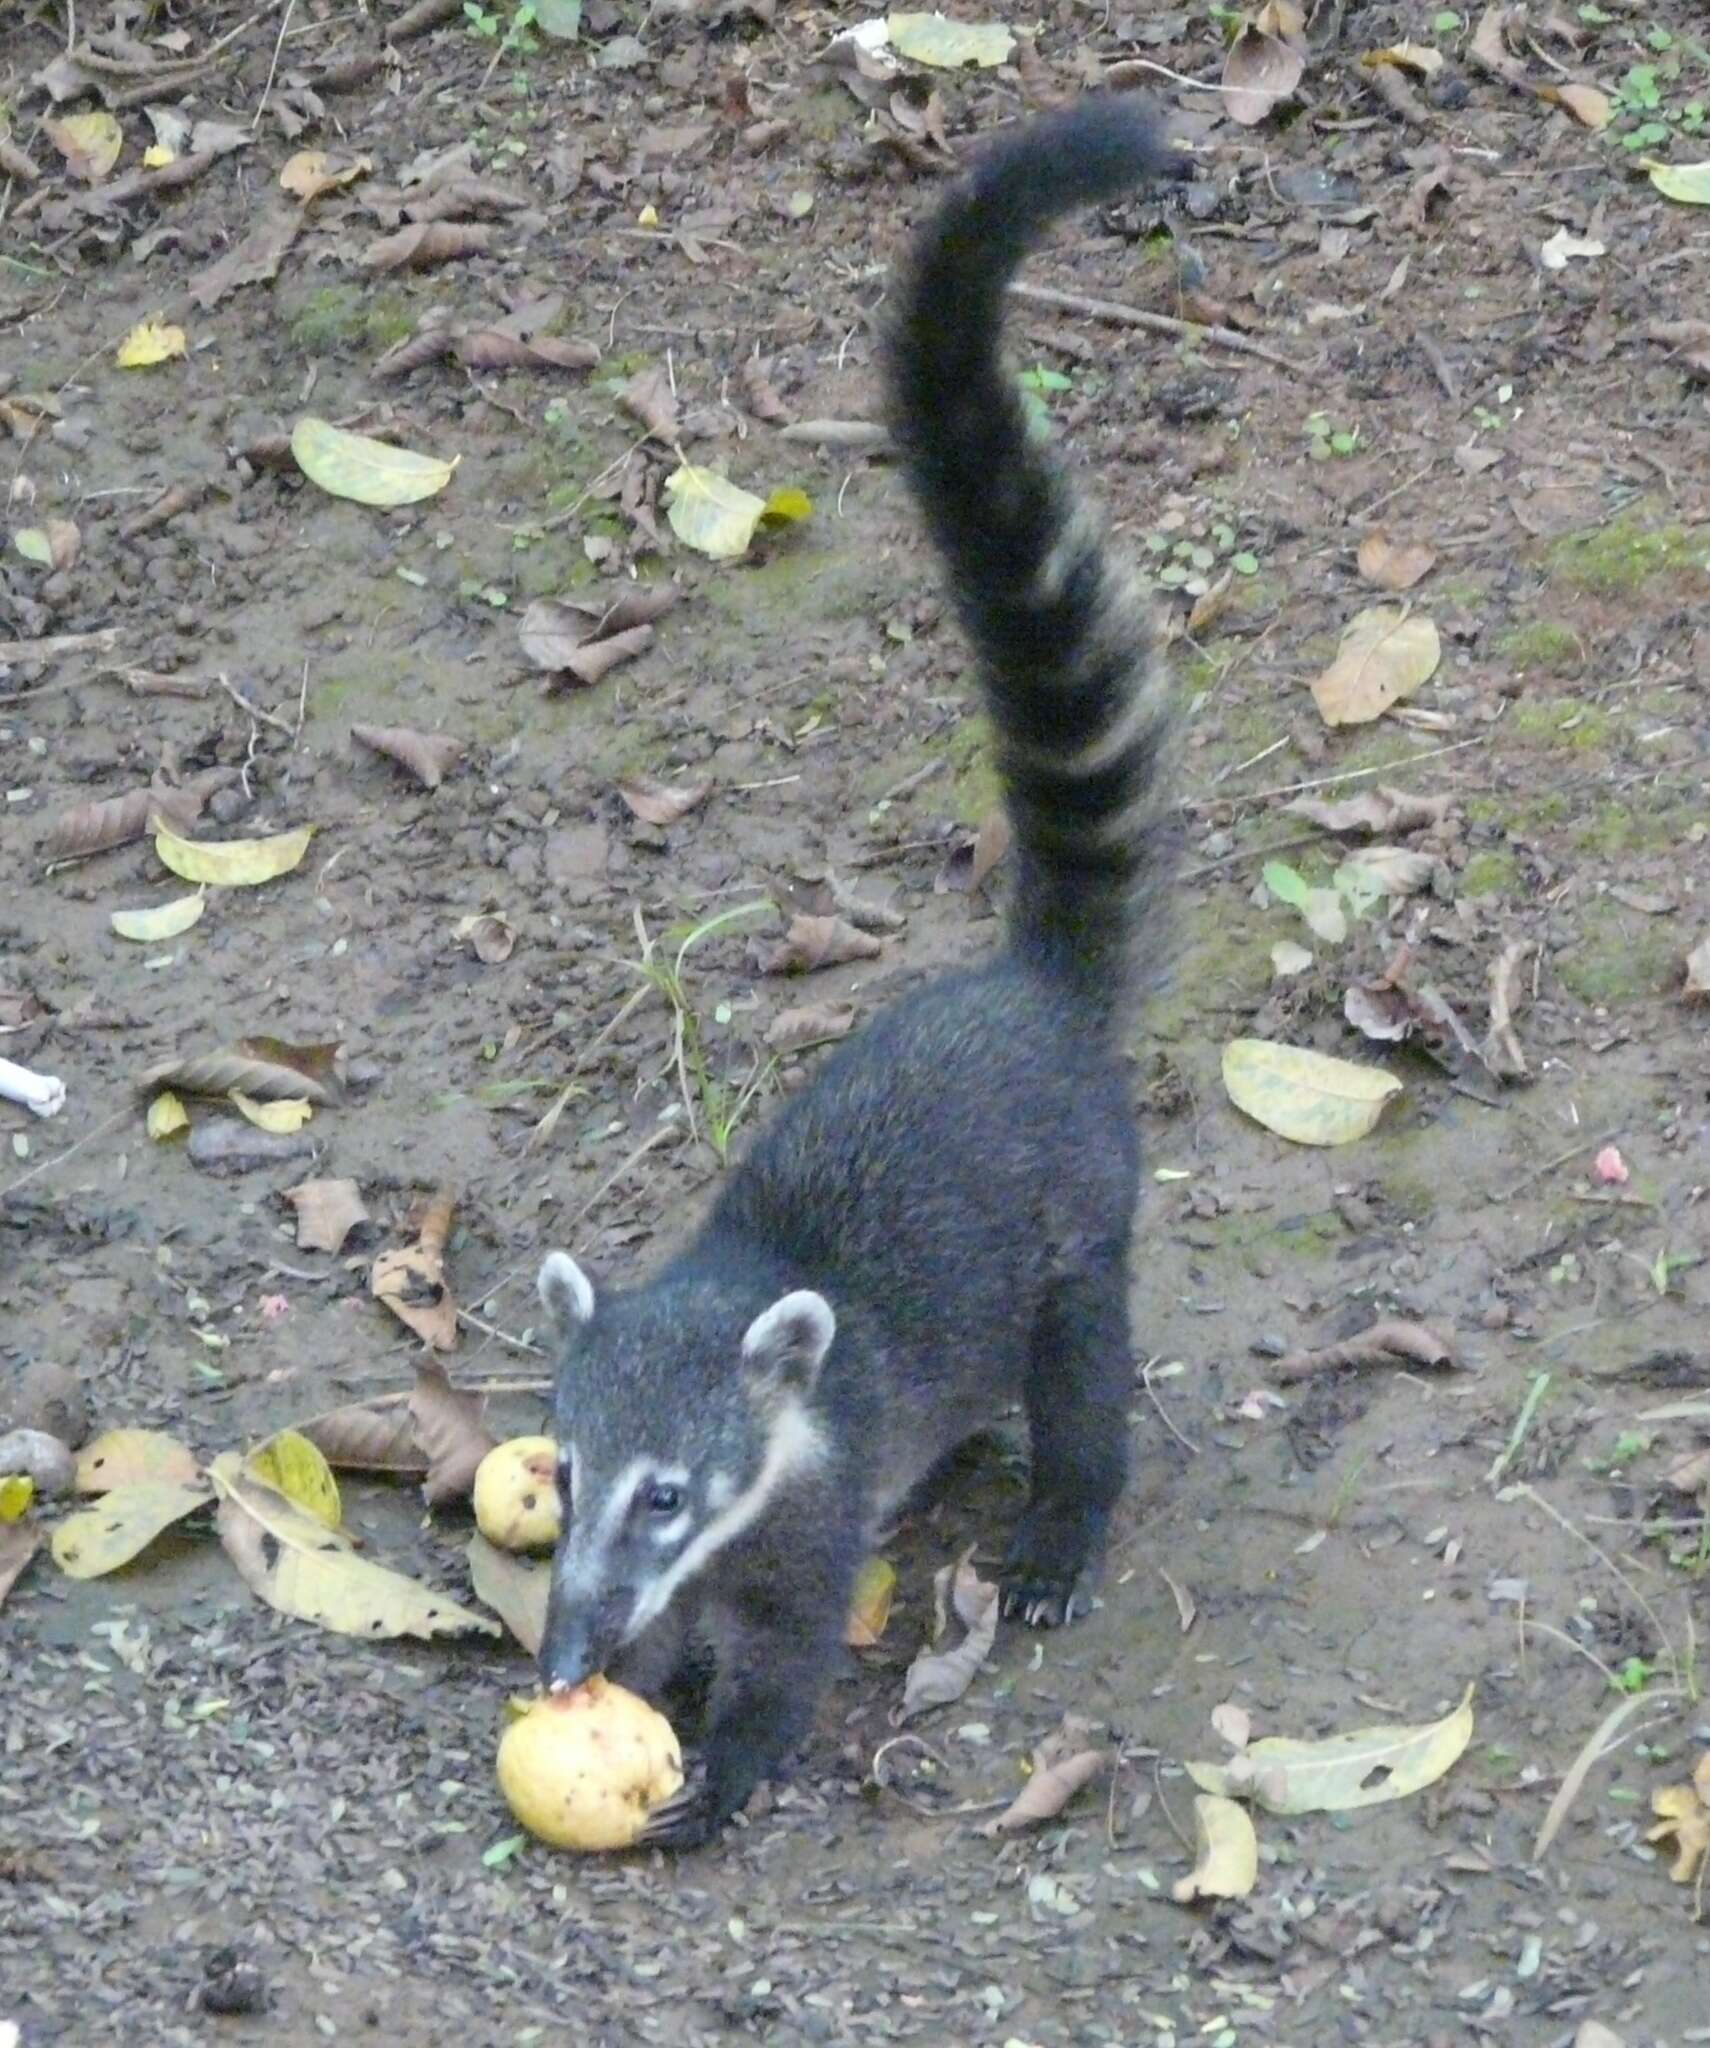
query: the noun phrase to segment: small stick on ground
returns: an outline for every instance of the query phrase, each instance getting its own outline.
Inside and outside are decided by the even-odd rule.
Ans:
[[[1022,301],[1115,324],[1144,329],[1186,339],[1204,339],[1231,351],[1248,354],[1300,377],[1309,366],[1298,364],[1232,328],[1182,319],[1050,287],[1013,283],[1009,288],[1012,295]]]

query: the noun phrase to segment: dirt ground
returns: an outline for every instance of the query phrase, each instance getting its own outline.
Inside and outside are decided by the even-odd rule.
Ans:
[[[1710,38],[1689,0],[1539,6],[1496,47],[1426,0],[1318,8],[1296,99],[1242,126],[1216,92],[1230,12],[1051,3],[1024,64],[874,78],[823,53],[863,11],[739,0],[641,10],[590,0],[574,43],[449,7],[22,3],[0,52],[0,399],[11,537],[0,575],[1,1054],[66,1082],[55,1119],[0,1104],[0,1395],[35,1360],[74,1366],[100,1426],[156,1425],[210,1456],[336,1404],[409,1388],[416,1347],[367,1282],[422,1195],[453,1189],[454,1379],[488,1385],[499,1429],[538,1425],[533,1269],[554,1243],[621,1278],[676,1242],[771,1099],[812,1063],[767,1040],[783,1009],[877,1004],[939,963],[989,946],[1004,873],[964,886],[994,791],[965,658],[917,524],[883,451],[785,424],[875,418],[875,341],[898,243],[981,134],[1101,77],[1154,88],[1198,156],[1192,184],[1066,227],[1029,280],[1160,317],[1151,327],[1022,300],[1013,343],[1046,417],[1155,581],[1191,723],[1178,961],[1134,1054],[1153,1181],[1136,1265],[1135,1475],[1101,1609],[1063,1637],[1005,1631],[971,1691],[875,1764],[943,1562],[997,1551],[1022,1486],[1016,1445],[982,1450],[901,1534],[896,1614],[831,1694],[799,1774],[692,1861],[580,1863],[516,1841],[491,1772],[503,1700],[530,1677],[514,1645],[351,1641],[275,1615],[192,1524],[111,1577],[74,1582],[38,1554],[0,1615],[0,2039],[457,2043],[933,2040],[1013,2045],[1710,2042],[1710,1932],[1646,1827],[1710,1740],[1707,1488],[1669,1478],[1710,1435],[1710,1061],[1686,957],[1710,937],[1710,214],[1664,196],[1641,166],[1709,156]],[[1191,1759],[1225,1756],[1210,1711],[1234,1701],[1263,1736],[1441,1717],[1473,1686],[1475,1737],[1446,1779],[1388,1805],[1259,1821],[1261,1874],[1248,1899],[1184,1908],[1169,1892],[1192,1858]],[[143,1129],[149,1069],[258,1035],[342,1049],[342,1095],[305,1128],[314,1155],[217,1176]],[[109,914],[184,895],[147,839],[54,865],[58,821],[155,778],[204,791],[203,837],[316,828],[301,865],[154,945],[117,938]],[[1288,1144],[1228,1101],[1221,1049],[1246,1036],[1382,1066],[1405,1084],[1371,1135],[1334,1151]],[[1322,889],[1356,840],[1286,806],[1394,787],[1448,803],[1406,830],[1408,887],[1322,939],[1264,884],[1267,859]],[[1434,621],[1442,658],[1419,693],[1378,721],[1331,730],[1309,691],[1355,612],[1380,601]],[[636,583],[681,591],[640,650],[591,687],[541,674],[518,629],[537,599],[608,605]],[[457,462],[437,496],[381,511],[306,482],[284,439],[309,414]],[[814,514],[717,563],[678,541],[661,488],[682,455],[756,492],[803,488]],[[346,1474],[346,1517],[374,1554],[467,1600],[465,1511]],[[1113,1766],[1054,1822],[1005,1842],[976,1831],[1065,1712],[1090,1718]],[[879,956],[790,978],[757,971],[752,944],[849,894],[884,911]],[[355,1179],[373,1219],[337,1256],[300,1249],[282,1190],[312,1172]],[[1430,1327],[1453,1354],[1285,1376],[1277,1363],[1387,1318]],[[687,953],[684,1060],[641,948],[731,909],[770,904]],[[350,738],[353,723],[450,734],[464,751],[436,789]],[[124,135],[117,166],[80,182],[44,124],[106,107]],[[444,262],[370,253],[465,177]],[[590,345],[514,366],[443,345],[522,312],[509,331]],[[1405,598],[1372,587],[1355,554],[1376,533],[1435,557]],[[668,825],[635,817],[616,784],[636,775],[711,791]],[[304,148],[369,170],[300,206],[276,180]],[[119,368],[126,334],[156,315],[186,330],[183,357]],[[1596,83],[1614,117],[1597,133],[1526,85]],[[1359,62],[1409,37],[1445,60],[1432,76]],[[515,933],[507,957],[483,960],[459,923],[489,912]],[[1536,1838],[1571,1771],[1565,1821],[1541,1857]],[[158,131],[181,170],[144,169]]]

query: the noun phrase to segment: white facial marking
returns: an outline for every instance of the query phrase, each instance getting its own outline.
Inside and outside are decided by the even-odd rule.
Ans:
[[[654,1543],[663,1550],[677,1543],[687,1531],[693,1521],[692,1512],[685,1510],[667,1523],[650,1529],[650,1534]]]
[[[569,1526],[569,1540],[561,1552],[557,1567],[559,1582],[565,1597],[575,1600],[591,1598],[603,1591],[608,1555],[630,1511],[637,1487],[653,1468],[653,1460],[638,1457],[617,1474],[591,1518],[580,1501],[584,1511],[576,1513]],[[575,1494],[581,1492],[578,1475]]]
[[[716,1471],[709,1476],[706,1487],[706,1492],[708,1507],[715,1515],[726,1508],[735,1497],[737,1490],[737,1482],[730,1474],[723,1471]]]
[[[581,1323],[589,1322],[594,1312],[593,1288],[585,1273],[568,1253],[556,1249],[547,1255],[540,1268],[537,1285],[540,1300],[549,1313]]]
[[[627,1632],[631,1639],[666,1609],[678,1588],[759,1518],[778,1489],[795,1475],[819,1463],[825,1455],[825,1443],[816,1422],[803,1404],[792,1401],[782,1404],[772,1418],[765,1456],[753,1483],[744,1491],[734,1492],[724,1508],[712,1516],[667,1569],[641,1589]]]
[[[755,1362],[783,1349],[800,1355],[809,1378],[818,1369],[835,1335],[836,1323],[831,1307],[821,1295],[811,1290],[795,1290],[783,1296],[753,1320],[743,1338],[742,1351],[745,1359]]]

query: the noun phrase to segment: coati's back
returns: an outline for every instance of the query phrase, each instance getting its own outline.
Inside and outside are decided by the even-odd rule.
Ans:
[[[947,975],[878,1017],[831,1055],[757,1140],[691,1244],[647,1287],[607,1296],[560,1252],[542,1267],[541,1290],[565,1337],[555,1417],[570,1517],[555,1568],[543,1668],[559,1684],[603,1668],[655,1693],[677,1675],[687,1634],[710,1637],[715,1667],[704,1772],[648,1836],[675,1847],[703,1839],[802,1735],[832,1662],[867,1529],[950,1447],[1019,1395],[1030,1423],[1033,1485],[1004,1569],[1005,1612],[1057,1623],[1082,1606],[1126,1468],[1128,1250],[1140,1173],[1118,1036],[1140,987],[1167,865],[1168,808],[1159,789],[1170,718],[1146,615],[1049,449],[1033,438],[998,346],[1007,279],[1050,219],[1162,169],[1166,160],[1146,115],[1131,101],[1094,101],[1016,131],[989,151],[925,226],[901,282],[888,364],[896,439],[974,649],[1015,834],[1004,949],[989,965]]]

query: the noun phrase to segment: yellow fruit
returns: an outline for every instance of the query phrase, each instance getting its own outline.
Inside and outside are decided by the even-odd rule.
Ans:
[[[480,1462],[473,1483],[473,1506],[478,1528],[491,1543],[510,1551],[554,1546],[561,1530],[561,1512],[556,1479],[556,1447],[552,1438],[533,1436],[513,1439],[495,1446]]]
[[[528,1704],[503,1733],[497,1756],[497,1781],[514,1816],[534,1835],[553,1846],[583,1851],[617,1850],[635,1845],[651,1813],[681,1787],[683,1780],[679,1743],[668,1721],[638,1696],[598,1675],[569,1692],[547,1694]]]

